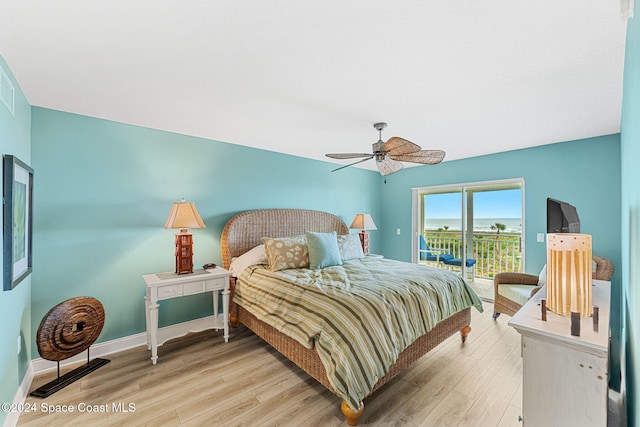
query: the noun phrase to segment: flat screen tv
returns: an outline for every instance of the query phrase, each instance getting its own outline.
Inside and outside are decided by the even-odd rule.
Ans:
[[[580,233],[580,220],[576,208],[568,203],[551,198],[547,198],[547,233]]]

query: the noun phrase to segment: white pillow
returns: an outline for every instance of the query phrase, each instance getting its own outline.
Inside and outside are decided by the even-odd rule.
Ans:
[[[364,254],[362,248],[359,236],[356,234],[347,234],[343,235],[338,235],[337,240],[340,254],[342,261],[353,259],[359,259],[364,258]]]
[[[265,246],[262,244],[253,248],[239,257],[233,259],[230,265],[229,269],[233,277],[239,277],[242,271],[248,267],[253,265],[260,264],[268,264],[268,261],[265,249]]]

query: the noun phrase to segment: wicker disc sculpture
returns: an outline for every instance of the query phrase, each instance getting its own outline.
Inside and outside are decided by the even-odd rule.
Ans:
[[[99,336],[104,324],[105,314],[103,306],[97,299],[89,297],[77,297],[66,300],[55,306],[45,315],[40,324],[37,333],[37,349],[42,358],[53,361],[61,361],[87,350]]]

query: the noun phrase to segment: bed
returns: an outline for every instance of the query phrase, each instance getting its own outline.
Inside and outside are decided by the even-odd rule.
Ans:
[[[455,312],[429,326],[428,330],[404,345],[399,353],[392,355],[393,361],[384,367],[382,375],[371,375],[375,380],[357,399],[345,393],[342,386],[337,387],[333,365],[325,368],[327,360],[324,344],[319,341],[315,347],[312,339],[309,344],[296,335],[282,333],[283,328],[265,319],[262,313],[239,296],[247,293],[249,276],[270,275],[264,267],[256,266],[246,270],[238,279],[231,278],[230,322],[234,327],[241,323],[335,394],[343,398],[341,409],[349,425],[357,425],[364,409],[363,398],[371,394],[436,346],[452,335],[459,332],[463,343],[470,331],[470,312],[472,305],[482,311],[480,300],[464,281],[451,273],[440,271],[436,274],[448,274],[447,280],[459,282],[465,293],[464,302],[457,302]],[[223,230],[221,238],[221,254],[224,268],[229,269],[233,260],[263,243],[263,237],[275,238],[304,235],[308,231],[323,233],[335,232],[339,235],[348,235],[349,231],[345,223],[335,215],[326,212],[300,209],[265,209],[239,213],[229,220]],[[396,268],[402,264],[408,269],[429,269],[428,267],[388,260],[366,259],[346,261],[343,266],[317,270],[288,270],[288,276],[300,275],[305,279],[310,274],[320,275],[337,269],[342,275],[347,269],[374,268],[379,272],[387,266]],[[440,300],[450,298],[440,295],[434,299]]]

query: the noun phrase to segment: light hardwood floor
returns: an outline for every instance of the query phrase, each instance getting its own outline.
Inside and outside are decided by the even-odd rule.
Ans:
[[[83,379],[45,399],[28,397],[27,403],[37,406],[36,412],[21,415],[18,426],[90,425],[95,426],[149,425],[157,426],[347,426],[339,408],[341,400],[247,330],[241,327],[233,330],[229,343],[224,343],[221,332],[207,331],[171,341],[160,347],[158,364],[154,367],[150,361],[150,352],[141,347],[109,356],[111,362]],[[458,335],[451,337],[365,401],[365,411],[360,421],[362,426],[519,426],[522,390],[521,385],[522,366],[519,335],[507,325],[508,316],[502,316],[495,322],[491,319],[492,304],[484,302],[484,314],[472,309],[472,332],[464,346]],[[45,414],[43,405],[56,409],[54,405],[70,405],[76,412]],[[33,390],[55,378],[55,372],[37,377],[32,386]],[[108,412],[79,412],[84,407],[108,408]],[[116,412],[118,404],[135,406],[135,411]]]

